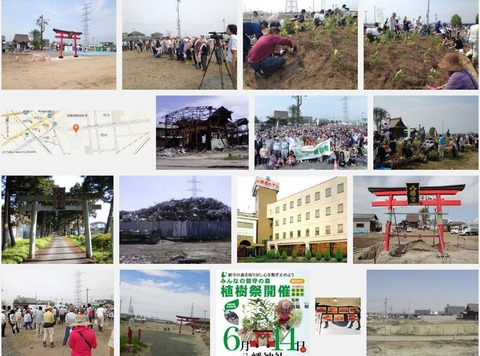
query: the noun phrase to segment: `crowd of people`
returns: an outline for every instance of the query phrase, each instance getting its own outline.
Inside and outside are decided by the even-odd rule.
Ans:
[[[221,33],[215,34],[194,36],[181,38],[172,36],[153,38],[150,40],[144,40],[140,39],[134,40],[124,40],[122,46],[124,51],[150,52],[156,58],[160,58],[165,55],[171,60],[175,60],[181,63],[191,63],[195,68],[203,71],[207,71],[208,59],[211,54],[215,54],[215,60],[217,64],[222,64],[224,60],[229,64],[229,69],[234,85],[236,81],[237,51],[237,26],[233,24],[229,24],[225,31],[229,39],[224,39]]]
[[[296,31],[304,22],[311,21],[314,23],[314,30],[324,25],[327,20],[334,18],[339,25],[344,25],[347,18],[352,15],[349,9],[345,4],[340,8],[336,8],[333,10],[323,10],[307,14],[306,10],[302,9],[300,13],[294,16],[293,18],[280,21],[276,20],[269,23],[264,19],[259,16],[257,11],[253,11],[251,21],[243,23],[243,52],[245,61],[254,70],[256,77],[267,79],[286,64],[286,60],[284,56],[287,52],[296,53],[296,47],[289,37],[280,36],[280,28],[286,20],[291,23],[291,31]]]
[[[8,323],[14,336],[20,334],[20,330],[26,329],[24,331],[34,330],[35,336],[39,338],[43,336],[43,346],[55,347],[54,341],[55,325],[65,325],[65,332],[62,344],[65,348],[68,345],[72,350],[71,355],[88,355],[87,351],[96,348],[97,345],[95,333],[93,329],[94,323],[98,328],[98,332],[104,332],[104,327],[107,322],[113,325],[114,313],[114,309],[110,307],[101,305],[97,307],[90,304],[80,307],[76,307],[72,305],[52,306],[51,305],[30,307],[30,306],[3,307],[1,315],[2,321],[2,337],[6,337],[6,327]],[[113,350],[113,330],[109,342],[112,352]]]
[[[271,170],[294,166],[299,163],[295,151],[300,150],[306,146],[314,146],[325,141],[329,140],[330,144],[330,154],[313,159],[309,159],[310,162],[314,161],[327,162],[332,168],[339,167],[354,166],[358,164],[367,166],[367,129],[362,126],[343,124],[328,123],[323,125],[309,124],[302,124],[283,126],[263,130],[256,132],[254,147],[255,165],[257,169],[269,169]]]
[[[478,134],[469,133],[465,134],[461,133],[455,134],[451,134],[449,129],[445,134],[440,134],[434,137],[428,137],[425,131],[425,128],[420,125],[409,137],[396,137],[389,129],[387,124],[384,124],[381,130],[374,133],[374,169],[391,168],[395,168],[395,162],[401,157],[406,159],[410,159],[414,157],[418,158],[422,155],[426,155],[431,151],[437,152],[439,159],[445,158],[445,149],[450,146],[451,157],[456,158],[459,154],[467,151],[467,145],[470,145],[471,149],[478,152],[479,139]],[[401,152],[398,150],[397,143],[402,141]],[[413,141],[419,142],[418,147],[414,146]]]

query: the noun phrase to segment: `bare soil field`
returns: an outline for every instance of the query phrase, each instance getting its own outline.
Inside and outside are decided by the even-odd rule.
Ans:
[[[210,355],[210,336],[208,332],[203,334],[197,333],[192,335],[190,326],[183,326],[181,335],[179,332],[179,325],[175,324],[167,324],[147,322],[142,324],[138,323],[134,324],[132,328],[135,338],[138,334],[138,329],[142,329],[141,336],[141,340],[149,345],[139,353],[133,353],[138,356],[168,356],[172,355],[187,356],[206,356]],[[121,336],[127,336],[128,330],[128,325],[122,322],[121,327]],[[124,355],[134,354],[126,351],[120,353]],[[170,328],[170,331],[165,331],[165,328]]]
[[[433,238],[429,237],[425,237],[421,239],[414,237],[399,238],[394,234],[391,235],[390,246],[390,253],[383,252],[383,243],[384,233],[357,234],[353,236],[354,263],[383,263],[404,264],[408,263],[429,264],[474,264],[478,263],[478,236],[461,236],[445,232],[445,245],[444,250],[449,257],[438,257],[438,239],[433,243]],[[432,235],[432,231],[414,230],[411,234]]]
[[[7,324],[6,337],[2,339],[2,355],[7,356],[25,356],[38,355],[61,356],[69,355],[71,350],[68,346],[64,347],[62,346],[65,330],[65,324],[57,324],[54,328],[54,341],[55,347],[51,348],[49,343],[47,348],[44,348],[42,342],[44,336],[36,338],[36,330],[28,330],[22,329],[20,333],[16,336],[12,335],[11,330]],[[94,328],[97,340],[97,347],[93,352],[94,355],[109,355],[109,350],[108,343],[113,326],[110,322],[110,324],[105,324],[103,332],[99,332],[97,328]]]
[[[413,341],[409,340],[405,342],[397,341],[367,341],[367,355],[372,356],[426,356],[451,355],[474,356],[478,356],[478,340],[458,340],[454,342],[450,340],[448,341]]]
[[[450,50],[443,46],[440,37],[435,35],[423,36],[416,34],[411,33],[407,35],[401,34],[396,38],[388,38],[383,34],[381,41],[370,43],[367,40],[364,44],[364,89],[425,89],[425,86],[439,86],[445,84],[448,79],[448,73],[437,67],[440,61]],[[463,54],[460,62],[465,66],[468,60]],[[468,71],[478,79],[478,73]],[[464,49],[465,53],[469,50],[468,45]]]
[[[293,54],[289,53],[285,54],[286,65],[268,79],[256,78],[253,69],[244,64],[244,89],[358,89],[357,56],[357,27],[356,22],[342,27],[338,26],[327,29],[320,27],[314,30],[307,30],[291,36],[292,43],[297,46],[297,52]]]
[[[140,244],[120,244],[120,263],[129,264],[129,263],[144,264],[161,264],[165,263],[172,264],[177,264],[179,259],[190,258],[197,259],[205,259],[207,264],[231,264],[231,241],[207,241],[185,242],[176,242],[161,240],[156,245]]]
[[[2,89],[116,89],[116,55],[88,56],[80,56],[76,58],[72,56],[66,56],[61,60],[53,54],[45,52],[46,53],[22,54],[2,54]]]
[[[222,152],[213,151],[197,152],[187,152],[182,154],[178,153],[178,150],[173,150],[177,153],[172,153],[173,149],[157,150],[156,168],[159,169],[205,169],[248,169],[248,148],[243,149],[228,149]]]
[[[152,52],[122,51],[123,89],[179,89],[198,90],[201,82],[204,71],[195,68],[191,62],[186,61],[182,63],[176,60],[170,60],[166,54],[160,58],[154,58]],[[201,89],[215,89],[222,90],[221,78],[218,64],[212,59],[204,79]],[[225,64],[222,64],[223,81],[225,90],[234,89],[231,80],[226,71]]]

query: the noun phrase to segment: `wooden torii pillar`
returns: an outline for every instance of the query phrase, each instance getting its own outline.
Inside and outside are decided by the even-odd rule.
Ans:
[[[180,334],[182,331],[182,326],[184,321],[187,322],[191,322],[192,334],[193,336],[194,332],[194,323],[200,319],[201,318],[195,317],[188,317],[176,315],[177,319],[177,321],[180,321],[180,325],[179,332]]]
[[[444,236],[443,217],[442,206],[461,206],[461,200],[444,200],[441,195],[448,195],[453,196],[464,189],[466,185],[435,186],[437,187],[420,187],[418,183],[407,183],[407,188],[403,187],[393,188],[368,188],[369,191],[378,197],[385,197],[385,200],[372,202],[372,207],[380,207],[387,206],[388,219],[386,223],[386,227],[384,243],[384,251],[388,252],[390,239],[393,210],[393,206],[435,206],[437,210],[437,222],[439,233],[439,242],[438,249],[440,254],[444,256]],[[398,200],[394,198],[398,196],[406,196],[408,200]],[[420,198],[423,196],[433,196],[433,199]]]
[[[77,40],[80,40],[80,36],[83,32],[65,31],[66,30],[53,29],[53,30],[56,34],[55,38],[59,38],[60,40],[59,58],[62,59],[63,57],[63,40],[66,39],[73,39],[74,41],[74,57],[78,57],[77,50]]]
[[[29,250],[29,259],[35,259],[35,246],[37,223],[37,216],[39,211],[48,211],[52,212],[57,211],[82,211],[83,213],[85,234],[86,254],[86,258],[92,258],[92,243],[89,218],[89,213],[90,209],[97,210],[101,209],[101,205],[97,205],[92,201],[100,198],[100,196],[96,194],[65,194],[65,188],[55,188],[54,195],[40,195],[18,196],[19,201],[33,202],[30,207],[27,207],[23,210],[29,210],[31,216]],[[82,204],[72,205],[66,205],[65,202],[79,202]],[[52,205],[45,206],[38,203],[41,202],[52,202]]]

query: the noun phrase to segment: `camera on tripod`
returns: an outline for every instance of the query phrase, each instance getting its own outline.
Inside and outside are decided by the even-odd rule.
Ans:
[[[210,38],[217,40],[222,40],[225,38],[222,36],[226,34],[226,32],[217,32],[213,31],[215,32],[209,32],[210,36]]]

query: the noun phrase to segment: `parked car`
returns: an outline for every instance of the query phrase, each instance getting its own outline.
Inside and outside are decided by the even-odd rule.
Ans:
[[[406,232],[412,232],[412,228],[409,226],[406,227]]]
[[[464,226],[459,233],[461,236],[470,235],[471,233],[471,231],[469,227],[465,226]]]
[[[470,234],[473,235],[478,235],[478,227],[473,227],[469,230],[471,230]]]
[[[458,234],[459,232],[459,228],[457,227],[452,227],[450,231],[452,234]]]
[[[195,329],[195,332],[198,333],[205,333],[206,331],[206,329],[204,328],[199,328]]]

